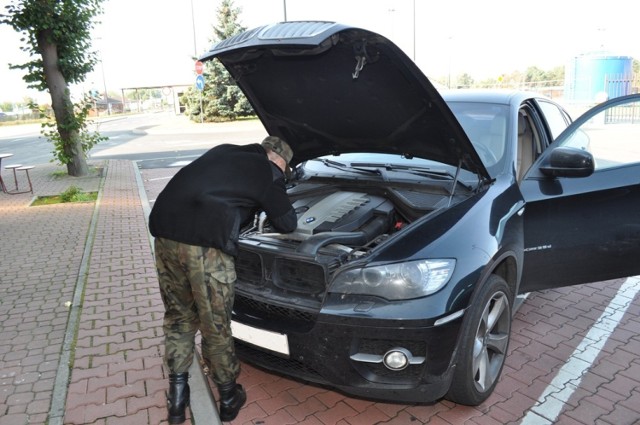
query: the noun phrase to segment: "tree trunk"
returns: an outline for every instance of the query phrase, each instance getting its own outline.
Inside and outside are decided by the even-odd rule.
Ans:
[[[78,129],[75,122],[74,108],[66,80],[58,65],[58,56],[57,45],[50,42],[49,31],[45,30],[38,34],[38,46],[42,57],[45,80],[50,94],[58,132],[62,141],[64,154],[69,160],[66,164],[69,176],[86,176],[89,172]]]

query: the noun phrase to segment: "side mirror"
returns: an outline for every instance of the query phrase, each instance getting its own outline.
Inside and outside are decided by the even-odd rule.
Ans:
[[[594,170],[594,159],[591,153],[581,149],[566,147],[556,147],[551,153],[548,158],[547,162],[540,167],[542,174],[549,177],[586,177],[592,174]]]

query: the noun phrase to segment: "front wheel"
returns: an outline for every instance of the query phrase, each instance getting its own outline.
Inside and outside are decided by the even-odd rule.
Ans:
[[[506,282],[500,276],[492,275],[481,288],[468,310],[464,319],[460,344],[452,383],[446,398],[459,404],[470,405],[479,405],[491,395],[498,381],[506,357],[510,335],[512,298],[510,289]]]

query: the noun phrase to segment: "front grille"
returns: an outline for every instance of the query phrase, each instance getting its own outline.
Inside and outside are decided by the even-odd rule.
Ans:
[[[325,283],[324,268],[317,264],[309,263],[297,260],[278,258],[276,261],[274,279],[276,286],[286,290],[317,295],[325,292]]]
[[[293,308],[284,307],[255,300],[236,293],[234,304],[234,313],[240,316],[244,315],[252,317],[256,317],[266,322],[275,322],[282,323],[293,329],[305,331],[312,328],[316,319],[316,315],[309,312]]]
[[[275,295],[289,297],[291,292],[304,296],[310,301],[317,303],[323,298],[326,289],[325,268],[321,264],[292,259],[277,257],[271,254],[261,253],[245,250],[239,250],[235,263],[237,276],[239,284],[246,284],[272,290]],[[334,264],[328,266],[335,268]]]
[[[238,357],[253,364],[263,367],[269,370],[283,373],[287,375],[293,376],[317,383],[326,384],[326,380],[314,369],[298,361],[280,357],[265,351],[259,350],[250,345],[236,339],[235,344],[235,349]]]
[[[262,271],[263,269],[261,256],[257,254],[246,250],[239,250],[238,254],[235,260],[235,267],[238,280],[254,285],[263,285],[263,275]]]

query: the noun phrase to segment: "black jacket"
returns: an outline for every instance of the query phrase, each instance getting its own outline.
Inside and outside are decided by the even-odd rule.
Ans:
[[[257,210],[265,211],[270,222],[278,231],[285,233],[295,231],[297,218],[286,192],[283,172],[268,159],[265,150],[258,144],[240,146],[225,144],[213,148],[179,171],[169,182],[154,203],[149,220],[150,233],[155,236],[193,245],[217,248],[231,255],[236,255],[240,226],[252,219]]]

